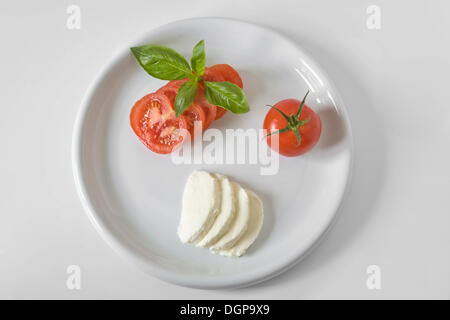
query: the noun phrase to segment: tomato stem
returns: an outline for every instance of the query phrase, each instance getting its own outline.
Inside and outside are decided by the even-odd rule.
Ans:
[[[279,112],[286,120],[288,124],[285,128],[274,131],[266,135],[266,137],[275,134],[280,134],[287,131],[291,130],[295,134],[297,141],[297,147],[301,142],[300,127],[304,125],[309,122],[311,118],[309,117],[305,120],[300,120],[300,115],[305,103],[307,97],[309,93],[309,89],[303,99],[301,103],[297,112],[289,115],[285,114],[283,111],[271,105],[266,105]]]
[[[298,110],[296,116],[299,120],[300,118],[300,114],[302,110],[307,97],[309,93],[309,90],[308,90],[304,97]]]
[[[301,142],[301,138],[299,130],[299,128],[295,129],[293,131],[295,135],[297,140],[297,145],[295,146],[299,146]]]
[[[274,134],[279,134],[285,132],[292,129],[289,128],[289,126],[286,126],[285,128],[278,130],[268,133],[265,137],[267,137]]]
[[[277,108],[271,105],[265,105],[276,110],[288,121],[289,124],[290,120],[289,116],[287,116],[284,112]]]

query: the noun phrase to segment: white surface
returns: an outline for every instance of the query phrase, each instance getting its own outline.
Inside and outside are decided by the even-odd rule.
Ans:
[[[94,225],[112,247],[125,258],[137,263],[146,271],[170,282],[197,288],[227,288],[253,284],[274,276],[291,266],[304,256],[330,226],[342,201],[350,175],[353,145],[347,112],[338,93],[317,65],[296,45],[276,32],[256,25],[229,19],[207,18],[203,19],[187,19],[167,24],[142,35],[140,39],[124,46],[122,52],[108,63],[89,90],[81,106],[74,130],[73,161],[77,189]],[[322,118],[323,129],[320,140],[314,150],[301,157],[272,159],[273,175],[263,175],[260,171],[268,165],[249,163],[249,155],[242,165],[237,160],[220,164],[174,164],[170,156],[163,156],[150,152],[136,137],[129,125],[130,108],[136,100],[167,83],[148,76],[136,62],[128,48],[153,42],[177,49],[186,56],[200,39],[205,39],[208,64],[227,61],[241,72],[251,110],[241,116],[227,115],[211,127],[222,130],[260,130],[268,109],[264,104],[277,102],[284,97],[296,97],[302,92],[311,91],[308,103]],[[264,201],[268,218],[263,231],[251,253],[241,259],[225,260],[206,251],[184,246],[178,240],[175,230],[179,216],[182,211],[178,232],[182,242],[196,242],[213,223],[220,204],[220,182],[204,171],[191,174],[196,168],[226,174],[259,193]],[[247,229],[250,215],[249,198],[244,188],[236,184],[239,201],[239,208],[236,221],[222,238],[210,248],[216,251],[229,249]],[[247,139],[247,146],[230,146],[230,138],[223,136],[222,154],[226,156],[249,153],[265,152],[266,143]],[[247,43],[240,51],[233,50],[242,43]],[[183,192],[183,186],[190,175],[188,186]]]
[[[3,46],[1,58],[2,115],[0,119],[0,141],[2,146],[0,190],[0,298],[359,298],[450,298],[450,198],[447,193],[450,188],[450,114],[447,76],[450,71],[449,22],[447,18],[450,7],[447,1],[395,1],[376,1],[381,9],[381,30],[367,30],[366,25],[368,1],[279,1],[276,6],[272,1],[208,1],[130,1],[120,4],[103,1],[76,1],[82,9],[82,29],[70,31],[66,29],[66,7],[74,2],[54,1],[36,3],[31,1],[3,1],[0,5],[0,30]],[[239,18],[271,27],[293,39],[308,50],[334,80],[348,108],[355,137],[356,154],[353,184],[339,219],[325,240],[306,260],[279,277],[246,289],[211,291],[184,288],[162,282],[141,272],[121,259],[99,237],[83,212],[74,188],[70,160],[71,135],[76,112],[88,85],[110,57],[143,31],[174,20],[197,16],[221,16]],[[366,286],[366,267],[373,264],[380,265],[382,273],[382,290],[368,290]],[[75,264],[82,269],[82,289],[71,291],[66,288],[66,267]]]

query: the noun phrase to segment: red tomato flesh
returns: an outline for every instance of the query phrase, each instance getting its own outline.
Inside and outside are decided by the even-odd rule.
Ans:
[[[206,126],[205,117],[205,113],[202,107],[201,107],[195,103],[193,103],[184,111],[182,115],[185,117],[187,124],[187,129],[189,132],[191,137],[195,136],[194,128],[195,121],[200,121],[201,123],[201,130],[205,130],[206,129],[205,124]]]
[[[241,88],[242,90],[243,88],[243,83],[242,79],[239,74],[234,68],[227,64],[218,64],[211,66],[209,69],[214,72],[221,74],[222,76],[225,80],[235,84]]]
[[[187,128],[192,138],[194,135],[194,121],[198,121],[202,122],[202,130],[206,130],[206,118],[205,111],[198,104],[194,102],[184,111],[182,115],[186,118],[187,124]],[[174,109],[175,101],[176,96],[179,88],[186,80],[177,80],[177,82],[170,82],[164,86],[157,90],[157,93],[163,94],[169,99],[171,103],[172,109]]]
[[[205,96],[204,91],[204,85],[201,83],[199,83],[194,103],[202,107],[204,114],[204,121],[203,130],[206,130],[216,118],[216,114],[218,107],[209,103]],[[171,81],[157,91],[165,94],[174,102],[176,94],[177,94],[178,90],[182,84],[189,79],[183,79],[181,80]],[[220,78],[209,76],[208,79],[222,79]],[[214,81],[216,80],[209,80]]]
[[[204,91],[204,85],[200,82],[199,85],[195,100],[195,102],[203,108],[205,115],[205,129],[207,129],[212,123],[216,118],[216,113],[219,108],[214,105],[211,104],[206,98]]]
[[[182,143],[186,135],[187,123],[183,115],[177,118],[169,100],[166,96],[158,93],[152,93],[145,96],[136,102],[133,107],[130,114],[130,123],[133,130],[140,140],[151,150],[157,153],[166,154],[171,152]]]

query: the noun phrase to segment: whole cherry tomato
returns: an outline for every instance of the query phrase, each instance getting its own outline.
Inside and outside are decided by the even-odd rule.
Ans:
[[[321,121],[318,115],[310,108],[304,104],[307,94],[304,99],[300,101],[296,99],[289,99],[283,100],[272,106],[265,118],[263,127],[268,133],[266,137],[268,145],[273,149],[282,155],[291,157],[300,155],[312,149],[318,141],[321,133]],[[274,141],[277,137],[278,141],[278,148]]]

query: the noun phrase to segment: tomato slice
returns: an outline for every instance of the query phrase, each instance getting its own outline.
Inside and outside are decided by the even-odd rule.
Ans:
[[[170,82],[164,86],[157,90],[156,93],[162,94],[166,96],[169,100],[172,106],[174,105],[175,99],[178,89],[171,85],[170,86]]]
[[[205,69],[205,74],[213,79],[209,81],[228,81],[237,85],[241,88],[243,88],[243,82],[238,72],[228,64],[217,64],[212,66]],[[215,120],[221,118],[227,111],[227,110],[217,105],[217,111]]]
[[[205,130],[206,128],[205,113],[202,107],[195,103],[193,103],[184,111],[182,115],[185,117],[187,124],[187,129],[192,137],[196,136],[195,135],[194,128],[194,122],[197,121],[201,121],[202,125],[202,130]]]
[[[140,140],[151,150],[157,153],[163,154],[167,154],[171,152],[176,148],[181,145],[186,136],[187,124],[185,117],[182,115],[177,118],[174,111],[171,106],[170,100],[164,95],[159,93],[152,93],[145,96],[136,102],[133,107],[130,114],[130,123],[133,130]]]
[[[206,98],[204,91],[204,85],[201,83],[199,83],[199,87],[196,95],[195,102],[203,108],[205,116],[205,127],[204,125],[205,130],[209,127],[216,118],[217,109],[220,109],[214,105],[211,104]]]
[[[211,67],[206,67],[203,75],[203,79],[207,81],[212,81],[219,82],[226,81],[225,79],[219,70]]]
[[[204,80],[217,82],[228,81],[237,85],[241,88],[243,88],[243,82],[238,72],[228,64],[217,64],[206,68],[203,76]],[[202,107],[205,115],[204,121],[203,130],[207,129],[215,119],[221,118],[228,111],[220,106],[216,106],[210,103],[206,98],[204,92],[204,85],[199,82],[199,88],[194,102]],[[175,97],[180,86],[189,79],[182,79],[168,82],[165,86],[156,91],[166,95],[171,101],[174,106]]]
[[[224,116],[227,111],[226,109],[219,106],[217,106],[216,117],[215,115],[215,120],[219,119]]]
[[[222,76],[225,80],[235,84],[241,88],[242,90],[243,88],[243,83],[242,79],[239,74],[234,68],[227,64],[217,64],[210,67],[209,68],[211,71],[216,72],[222,75]]]
[[[211,121],[212,123],[212,121],[221,117],[227,112],[227,110],[221,107],[213,105],[206,99],[204,92],[204,88],[202,85],[200,89],[201,95],[199,103],[205,108],[207,108],[211,110],[211,117],[213,113],[214,113],[214,117]],[[216,70],[215,70],[210,67],[205,67],[205,71],[203,76],[204,80],[209,81],[219,82],[226,81],[222,74]],[[212,113],[212,109],[215,109],[215,112],[213,112]]]
[[[168,97],[171,103],[172,107],[172,109],[174,109],[175,101],[176,96],[180,87],[187,79],[186,80],[181,80],[171,81],[167,83],[167,84],[156,91],[158,93],[163,94]]]
[[[206,98],[204,92],[204,88],[203,84],[199,83],[198,86],[199,86],[194,103],[198,105],[203,109],[204,118],[203,130],[206,130],[216,118],[216,111],[218,108],[214,105],[210,104]],[[156,92],[162,93],[169,97],[169,98],[174,106],[175,98],[179,88],[183,83],[187,81],[187,79],[180,80],[170,81]],[[212,77],[209,78],[212,79]]]
[[[219,74],[223,77],[224,81],[228,81],[237,85],[242,89],[243,87],[243,82],[239,74],[234,68],[227,64],[217,64],[208,68],[211,73]],[[218,119],[222,117],[227,111],[227,110],[223,108],[218,106],[217,109],[216,119]]]
[[[178,89],[182,86],[181,85],[189,80],[188,78],[184,78],[186,79],[176,80],[172,80],[167,83],[166,86],[174,87]]]
[[[194,103],[189,106],[182,114],[185,118],[187,122],[187,128],[190,133],[192,138],[194,135],[194,121],[202,121],[202,130],[206,130],[206,116],[205,112],[201,106],[194,102]],[[175,101],[176,95],[180,86],[187,80],[178,80],[176,81],[171,81],[164,86],[157,90],[157,93],[163,94],[170,100],[172,109],[174,110]]]

